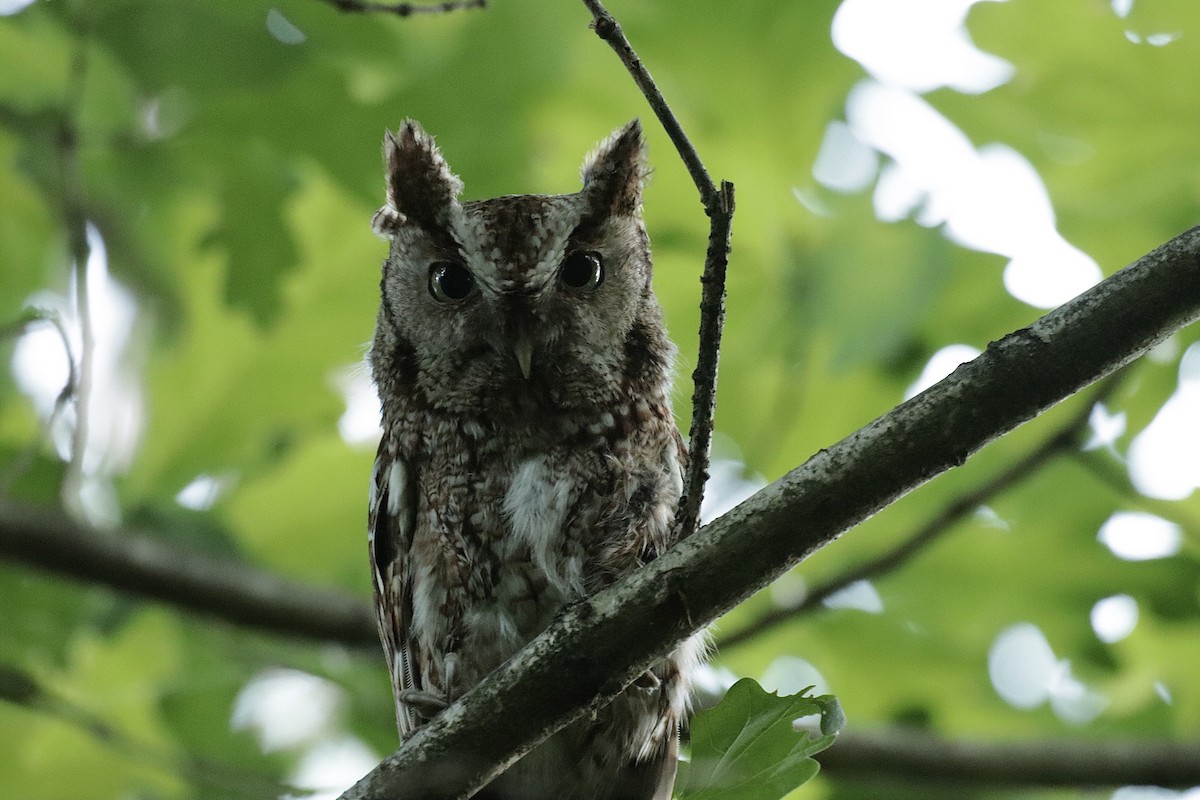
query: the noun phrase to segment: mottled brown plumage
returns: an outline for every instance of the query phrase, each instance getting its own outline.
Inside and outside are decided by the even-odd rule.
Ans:
[[[584,163],[582,191],[558,196],[525,195],[459,203],[460,185],[429,136],[410,120],[385,141],[388,202],[373,219],[376,230],[392,242],[381,281],[382,301],[370,358],[383,409],[383,435],[371,482],[370,545],[380,630],[395,688],[399,732],[406,737],[539,633],[562,607],[637,568],[668,547],[686,454],[673,420],[668,397],[673,354],[652,289],[650,252],[640,210],[645,168],[641,130],[635,121],[612,136]],[[630,800],[669,798],[674,775],[678,728],[686,713],[687,673],[701,656],[702,643],[695,639],[661,662],[592,719],[569,727],[534,750],[484,791],[490,798]]]

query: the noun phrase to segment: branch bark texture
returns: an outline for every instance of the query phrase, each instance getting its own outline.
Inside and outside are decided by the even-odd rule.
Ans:
[[[373,612],[365,601],[351,594],[319,589],[285,579],[254,566],[188,549],[157,536],[129,531],[103,532],[80,522],[60,510],[26,505],[0,499],[0,557],[5,559],[176,605],[190,612],[214,616],[232,623],[295,636],[315,637],[377,652],[379,647]]]
[[[990,344],[986,351],[939,383],[815,456],[634,574],[567,610],[547,631],[407,741],[401,748],[342,796],[344,800],[363,800],[468,796],[540,740],[615,696],[626,684],[689,635],[883,507],[938,474],[963,463],[973,452],[1097,379],[1111,373],[1200,316],[1200,228],[1192,229],[1032,324]]]

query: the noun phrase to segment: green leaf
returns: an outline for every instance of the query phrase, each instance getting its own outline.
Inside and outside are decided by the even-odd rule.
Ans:
[[[287,165],[268,147],[255,142],[241,153],[231,154],[231,170],[221,177],[218,192],[221,220],[204,243],[224,250],[227,256],[225,298],[230,305],[247,309],[262,327],[276,321],[282,309],[282,279],[297,268],[298,251],[284,220],[285,208],[297,184]]]
[[[782,697],[766,691],[753,679],[743,679],[735,684],[717,706],[696,715],[692,725],[691,760],[682,765],[677,797],[687,800],[776,800],[817,775],[820,765],[810,757],[831,745],[845,720],[836,698],[831,696],[811,697],[806,692]],[[814,738],[794,724],[797,719],[820,714],[823,736]]]

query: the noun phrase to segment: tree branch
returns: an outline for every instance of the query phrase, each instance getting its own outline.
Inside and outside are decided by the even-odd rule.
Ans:
[[[409,2],[390,3],[367,0],[324,0],[342,12],[387,13],[402,17],[424,14],[443,14],[465,9],[486,8],[488,0],[461,0],[457,2],[442,2],[423,5]]]
[[[483,785],[538,742],[580,716],[608,702],[656,660],[730,608],[883,507],[942,472],[961,464],[978,449],[1092,382],[1111,373],[1200,316],[1200,227],[1185,233],[1030,325],[990,344],[986,351],[939,383],[815,456],[641,569],[599,593],[569,608],[543,633],[463,697],[404,742],[400,749],[343,795],[343,800],[463,797]]]
[[[702,288],[697,364],[693,372],[693,405],[689,433],[689,459],[687,477],[675,522],[678,539],[690,536],[699,524],[700,509],[709,475],[708,471],[714,422],[720,346],[725,314],[725,280],[731,245],[731,227],[734,210],[734,185],[723,180],[718,205],[709,210],[711,224],[704,268],[701,278]]]
[[[694,147],[646,68],[629,42],[617,21],[598,0],[582,0],[593,17],[592,27],[596,34],[613,49],[643,94],[679,153],[700,194],[702,202],[706,209],[720,207],[721,201],[717,188]]]
[[[880,577],[899,568],[992,498],[1031,477],[1042,467],[1057,457],[1078,446],[1080,437],[1087,428],[1092,408],[1111,394],[1120,378],[1120,374],[1113,376],[1097,391],[1081,412],[1026,455],[979,486],[951,501],[930,521],[892,548],[810,589],[798,604],[769,611],[742,628],[717,640],[718,651],[739,645],[781,624],[813,611],[829,597],[859,581]]]
[[[598,0],[582,0],[593,16],[592,26],[597,35],[613,49],[645,97],[677,150],[697,188],[706,213],[710,219],[710,231],[702,277],[701,315],[697,364],[693,372],[693,405],[689,436],[689,461],[683,496],[676,513],[675,528],[678,538],[685,538],[693,533],[699,521],[699,511],[707,481],[715,406],[720,345],[725,313],[725,285],[732,231],[731,226],[735,207],[733,183],[722,181],[718,189],[680,123],[615,19]]]
[[[1017,787],[1150,785],[1172,787],[1200,785],[1200,742],[1181,743],[1158,740],[1104,741],[1068,741],[1061,740],[996,743],[949,740],[914,731],[896,729],[886,732],[864,733],[844,732],[833,747],[815,756],[825,772],[842,779],[885,780],[909,787],[934,784]]]
[[[375,616],[368,603],[352,595],[295,583],[253,566],[191,550],[156,536],[129,531],[117,533],[99,531],[56,509],[27,506],[0,498],[0,558],[172,604],[186,611],[213,616],[232,623],[294,636],[312,637],[341,643],[349,647],[378,649]]]
[[[680,640],[903,493],[964,460],[978,448],[1104,374],[1111,372],[1200,316],[1200,230],[1186,232],[1039,321],[1000,340],[948,378],[811,459],[637,573],[569,610],[544,634],[418,734],[345,795],[346,799],[418,796],[397,787],[430,776],[434,764],[474,764],[473,770],[441,796],[453,796],[461,787],[495,773],[557,727],[603,703]],[[189,552],[150,536],[101,534],[55,511],[0,501],[0,553],[6,558],[166,601],[234,622],[291,634],[375,647],[373,620],[366,602],[292,584],[255,568]]]
[[[73,266],[75,313],[80,335],[78,364],[71,367],[75,417],[71,440],[70,456],[65,468],[61,494],[63,503],[78,517],[83,518],[87,515],[81,495],[87,475],[84,461],[89,437],[89,413],[92,397],[95,337],[92,323],[88,273],[88,267],[91,251],[87,230],[87,207],[83,177],[79,157],[80,129],[77,120],[82,103],[88,64],[88,20],[75,20],[75,42],[71,61],[66,100],[57,133],[57,143],[62,183],[61,193],[63,222],[67,233]]]
[[[34,462],[44,437],[51,438],[68,404],[73,400],[78,380],[75,360],[69,335],[60,313],[56,310],[39,308],[26,308],[23,318],[0,329],[0,339],[12,336],[22,336],[35,325],[45,323],[53,326],[60,339],[67,359],[68,375],[40,432],[6,465],[0,469],[0,497],[10,488],[14,481],[24,474]]]
[[[1126,503],[1132,507],[1144,510],[1174,522],[1179,525],[1192,536],[1200,536],[1200,517],[1188,511],[1186,504],[1149,496],[1142,494],[1132,482],[1127,468],[1110,458],[1105,458],[1100,449],[1091,451],[1079,451],[1072,454],[1072,460],[1096,480],[1124,498]]]

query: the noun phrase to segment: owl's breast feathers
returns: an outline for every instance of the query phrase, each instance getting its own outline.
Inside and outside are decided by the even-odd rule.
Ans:
[[[394,549],[408,576],[409,624],[430,647],[477,647],[481,676],[539,632],[563,604],[595,591],[656,556],[669,545],[670,527],[682,486],[679,438],[668,410],[640,400],[584,420],[573,414],[545,417],[520,428],[503,430],[463,416],[426,415],[419,436],[384,441],[378,471],[406,478],[405,503],[390,501],[401,487],[385,485],[393,511],[403,505],[411,520],[411,530],[396,526],[400,537]],[[372,549],[377,559],[389,554],[377,539]],[[382,487],[388,475],[376,479]]]
[[[564,605],[606,586],[669,547],[674,510],[682,489],[682,446],[668,408],[638,400],[587,420],[546,418],[533,430],[496,431],[474,419],[427,416],[422,436],[383,439],[372,480],[371,552],[381,632],[393,677],[402,737],[414,731],[425,718],[401,698],[414,691],[456,699],[546,627]],[[674,759],[675,730],[685,713],[688,670],[702,657],[703,643],[698,639],[655,668],[652,688],[632,688],[602,713],[602,724],[621,745],[597,752],[585,731],[566,732],[525,758],[512,780],[563,781],[563,764],[577,764],[577,781],[598,780],[625,759],[646,770],[651,762]]]

